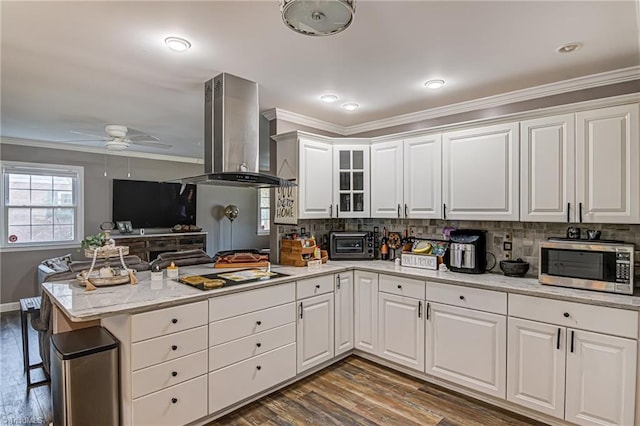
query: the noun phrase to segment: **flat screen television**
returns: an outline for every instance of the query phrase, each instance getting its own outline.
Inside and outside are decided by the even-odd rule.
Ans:
[[[196,204],[197,186],[190,184],[152,182],[148,181],[125,180],[113,179],[113,221],[131,221],[132,228],[169,228],[178,224],[185,225],[196,225]]]

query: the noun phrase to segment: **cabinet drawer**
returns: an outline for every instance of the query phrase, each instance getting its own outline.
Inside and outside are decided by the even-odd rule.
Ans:
[[[197,378],[171,387],[135,400],[132,405],[132,424],[140,426],[184,425],[207,415],[207,376],[203,375]]]
[[[638,340],[638,312],[634,311],[549,299],[515,294],[509,294],[509,316],[517,317],[591,331],[599,332]]]
[[[157,250],[168,249],[173,249],[178,247],[178,238],[155,238],[148,241],[149,251]]]
[[[334,284],[333,275],[325,275],[312,278],[300,280],[296,283],[297,298],[298,300],[309,297],[328,293],[334,291]]]
[[[200,327],[132,344],[131,355],[131,360],[132,370],[137,370],[203,350],[207,349],[207,326]]]
[[[296,375],[296,344],[293,343],[283,347],[229,366],[209,374],[209,413],[212,414],[218,411],[291,378]]]
[[[266,287],[219,297],[214,297],[209,300],[209,321],[215,321],[283,304],[295,301],[295,282],[270,287]]]
[[[180,358],[136,371],[132,375],[132,396],[134,399],[186,381],[207,373],[207,351],[201,351]]]
[[[418,280],[380,274],[379,277],[379,291],[412,298],[423,300],[425,299],[425,282]]]
[[[215,322],[209,324],[209,346],[215,346],[233,340],[248,336],[290,323],[295,322],[295,303],[288,303],[288,304],[243,315]]]
[[[194,303],[167,308],[134,315],[131,318],[131,338],[132,342],[136,342],[192,328],[204,325],[208,323],[207,301]]]
[[[505,315],[507,314],[507,293],[461,286],[429,282],[427,284],[426,297],[427,301],[440,303],[467,308],[494,313]]]
[[[209,371],[214,371],[218,369],[249,358],[295,342],[296,340],[296,326],[293,322],[286,325],[222,344],[209,348]]]

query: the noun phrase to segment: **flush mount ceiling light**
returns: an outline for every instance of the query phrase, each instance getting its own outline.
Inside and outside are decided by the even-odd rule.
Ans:
[[[343,108],[348,111],[353,111],[360,107],[359,106],[357,103],[346,103],[342,105]]]
[[[425,87],[429,88],[430,89],[438,89],[444,86],[445,82],[445,81],[440,79],[436,79],[434,80],[430,80],[425,83]]]
[[[191,43],[187,40],[182,38],[176,37],[168,37],[165,39],[165,43],[172,51],[182,52],[187,50],[191,47]]]
[[[323,36],[335,34],[340,32],[347,28],[352,22],[355,14],[355,0],[280,0],[280,7],[284,23],[290,28],[299,33],[312,36]]]
[[[580,49],[583,45],[579,42],[571,42],[573,43],[568,43],[561,46],[556,49],[556,52],[561,53],[570,53]]]
[[[323,102],[327,103],[331,103],[337,101],[339,96],[331,94],[326,94],[319,97]]]

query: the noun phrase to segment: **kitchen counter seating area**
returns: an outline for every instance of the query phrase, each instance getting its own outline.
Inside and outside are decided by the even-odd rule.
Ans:
[[[636,424],[637,367],[639,294],[628,296],[541,285],[534,279],[488,274],[475,275],[402,267],[386,261],[332,261],[314,269],[273,265],[272,270],[285,276],[206,291],[169,279],[151,281],[149,272],[138,272],[139,284],[105,287],[89,293],[75,281],[46,282],[42,286],[69,324],[99,320],[120,342],[121,417],[124,424],[204,424],[353,354],[548,424]],[[212,264],[180,267],[180,276],[212,274]]]

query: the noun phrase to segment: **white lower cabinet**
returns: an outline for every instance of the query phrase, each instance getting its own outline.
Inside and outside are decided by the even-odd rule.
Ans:
[[[566,403],[565,420],[582,425],[634,425],[636,383],[637,341],[633,340],[578,330],[567,329]]]
[[[507,400],[534,410],[559,418],[564,418],[565,378],[566,328],[538,322],[509,317],[508,326]]]
[[[378,294],[379,282],[377,273],[358,271],[354,271],[354,328],[355,348],[373,354],[377,354],[378,344]]]
[[[424,301],[380,292],[378,296],[379,310],[378,335],[379,349],[378,356],[420,371],[424,371],[424,326]]]
[[[429,303],[427,314],[426,351],[426,373],[503,399],[506,391],[506,316],[434,303]]]
[[[299,373],[333,358],[334,354],[334,293],[329,293],[298,301],[297,338],[297,372]]]
[[[334,351],[336,356],[349,351],[354,348],[354,296],[353,271],[335,274],[335,346]]]

